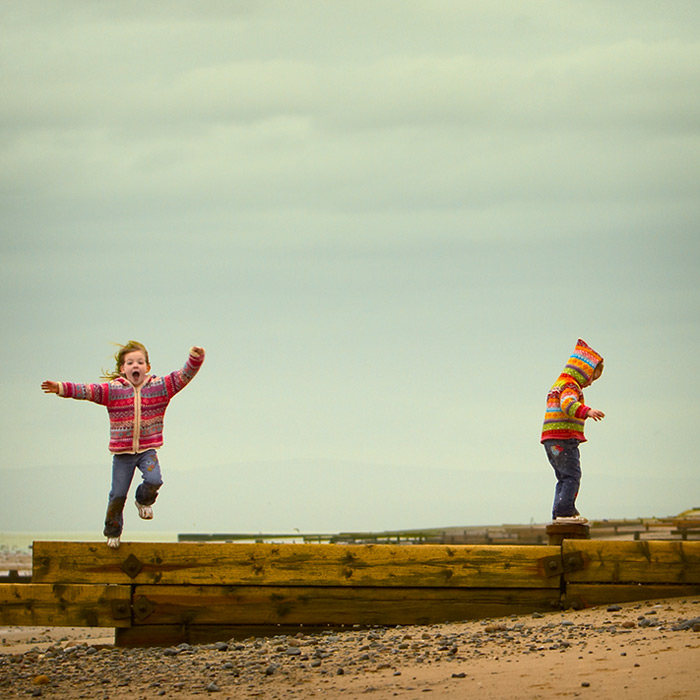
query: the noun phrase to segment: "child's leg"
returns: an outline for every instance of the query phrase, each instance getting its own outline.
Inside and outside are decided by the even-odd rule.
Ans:
[[[578,441],[574,439],[558,441],[554,440],[544,442],[545,450],[550,463],[554,470],[557,479],[552,514],[552,518],[574,516],[578,514],[575,504],[579,489],[581,476],[579,445]]]
[[[108,537],[120,537],[123,527],[123,510],[129,488],[132,480],[135,467],[135,455],[113,455],[112,474],[112,482],[105,521],[104,535]]]
[[[138,486],[135,496],[137,503],[142,505],[149,506],[153,504],[157,497],[159,489],[163,483],[157,453],[154,449],[138,455],[137,465],[142,475],[142,483]]]

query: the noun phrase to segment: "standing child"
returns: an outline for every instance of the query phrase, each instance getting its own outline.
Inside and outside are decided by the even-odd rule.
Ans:
[[[580,515],[575,505],[581,478],[579,444],[586,441],[584,434],[584,424],[587,419],[600,421],[605,414],[584,404],[583,388],[590,386],[603,373],[603,358],[579,338],[573,354],[547,395],[547,404],[541,439],[550,463],[554,470],[557,479],[552,514],[553,519],[558,522],[584,523],[588,521]]]
[[[109,450],[113,454],[112,479],[104,530],[108,546],[118,549],[123,526],[123,509],[136,467],[141,472],[142,480],[135,493],[136,503],[140,518],[148,520],[153,518],[152,506],[162,485],[161,472],[156,450],[163,445],[163,424],[165,411],[172,397],[185,387],[198,372],[204,360],[205,352],[202,347],[192,347],[184,367],[163,377],[152,376],[147,349],[142,344],[132,340],[120,347],[115,355],[116,365],[114,371],[102,377],[110,381],[99,384],[79,384],[68,382],[45,381],[40,385],[45,393],[53,393],[63,397],[87,400],[106,406],[110,422],[110,435]]]

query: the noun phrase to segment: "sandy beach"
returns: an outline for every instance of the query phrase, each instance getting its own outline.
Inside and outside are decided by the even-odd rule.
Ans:
[[[643,698],[683,700],[700,696],[700,598],[682,598],[598,607],[581,611],[567,611],[437,625],[344,630],[313,634],[250,639],[197,646],[181,645],[175,648],[123,649],[114,647],[112,630],[76,628],[0,628],[0,698],[31,697],[108,700],[168,697],[184,699],[212,695],[218,698],[377,698],[479,698],[483,700],[585,698],[619,700]]]

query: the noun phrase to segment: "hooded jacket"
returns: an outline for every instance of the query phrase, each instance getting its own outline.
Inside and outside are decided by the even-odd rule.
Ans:
[[[59,382],[59,396],[90,401],[107,407],[110,423],[109,451],[114,454],[134,454],[161,447],[163,443],[163,428],[165,411],[172,397],[186,386],[198,372],[204,359],[204,355],[197,356],[191,351],[183,368],[175,371],[163,377],[150,376],[137,388],[122,376],[108,382],[97,384],[80,384],[69,382]]]
[[[541,441],[575,439],[585,443],[584,430],[585,419],[590,409],[585,403],[582,388],[589,385],[595,369],[603,360],[602,356],[586,344],[583,340],[579,339],[573,353],[563,371],[548,392],[546,411],[542,430]]]

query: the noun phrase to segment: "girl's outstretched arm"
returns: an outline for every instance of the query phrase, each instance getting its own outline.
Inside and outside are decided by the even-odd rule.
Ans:
[[[44,393],[53,393],[57,394],[59,390],[58,382],[47,380],[41,383],[41,387]]]

